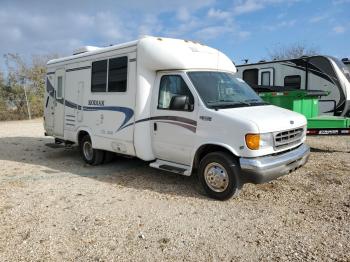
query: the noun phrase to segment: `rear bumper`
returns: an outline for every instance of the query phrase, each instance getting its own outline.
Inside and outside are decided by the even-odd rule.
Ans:
[[[273,156],[266,156],[254,158],[240,158],[240,164],[242,172],[243,177],[246,182],[254,183],[258,184],[267,182],[287,174],[296,169],[304,165],[307,161],[310,154],[310,148],[305,144],[303,144],[297,148],[282,154]]]

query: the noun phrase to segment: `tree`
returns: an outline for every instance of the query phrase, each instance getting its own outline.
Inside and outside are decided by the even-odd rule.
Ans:
[[[298,58],[302,56],[306,56],[315,55],[319,53],[318,49],[314,47],[309,47],[305,44],[301,43],[292,43],[294,44],[286,45],[280,45],[271,50],[268,50],[269,58],[272,60],[278,60],[289,59]]]
[[[0,120],[11,119],[24,119],[28,117],[28,110],[24,91],[24,87],[26,88],[27,96],[30,106],[32,117],[40,117],[43,113],[43,99],[45,87],[46,67],[47,61],[58,56],[56,55],[49,55],[33,56],[29,64],[18,54],[13,54],[9,53],[9,54],[4,55],[7,74],[6,81],[6,85],[4,79],[1,86],[1,75],[0,76],[0,100],[2,100],[1,106],[8,110],[7,111],[3,110],[0,116]]]

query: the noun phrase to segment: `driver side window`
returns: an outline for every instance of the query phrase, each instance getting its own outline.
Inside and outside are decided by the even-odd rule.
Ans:
[[[158,109],[172,110],[183,111],[193,111],[194,105],[194,98],[186,83],[180,75],[166,75],[161,78],[159,91],[158,104]]]

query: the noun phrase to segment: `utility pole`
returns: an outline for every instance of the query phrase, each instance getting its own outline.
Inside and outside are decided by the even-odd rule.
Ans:
[[[31,116],[30,105],[28,99],[26,88],[26,81],[25,76],[21,76],[21,80],[23,87],[26,101],[27,108],[29,121],[30,119],[31,121]]]

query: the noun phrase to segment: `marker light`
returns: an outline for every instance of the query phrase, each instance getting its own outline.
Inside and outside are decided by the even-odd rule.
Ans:
[[[259,149],[260,141],[260,134],[247,134],[245,137],[246,144],[249,149],[253,150],[257,150]]]

